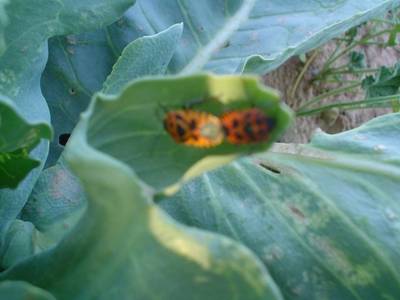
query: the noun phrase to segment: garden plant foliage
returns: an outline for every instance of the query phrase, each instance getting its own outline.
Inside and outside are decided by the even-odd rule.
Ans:
[[[317,133],[308,145],[276,144],[265,153],[291,123],[294,114],[283,104],[277,92],[264,86],[258,76],[273,70],[289,58],[315,48],[349,29],[400,5],[398,0],[272,1],[250,0],[205,1],[187,0],[31,0],[0,0],[0,299],[292,299],[398,299],[400,282],[400,206],[397,200],[400,178],[400,115],[395,113],[375,119],[356,129],[336,135]],[[272,118],[275,124],[268,141],[252,145],[233,145],[226,142],[212,148],[195,148],[175,143],[163,127],[164,114],[183,107],[202,111],[218,116],[227,111],[256,107]],[[366,79],[364,86],[371,95],[388,95],[399,90],[397,66],[393,70],[383,69],[379,77]],[[70,135],[67,145],[60,144],[59,137]]]

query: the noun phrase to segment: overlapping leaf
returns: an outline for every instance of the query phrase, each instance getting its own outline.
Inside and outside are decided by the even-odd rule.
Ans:
[[[190,71],[197,70],[205,65],[207,69],[221,73],[250,72],[264,73],[277,67],[290,57],[302,53],[319,46],[323,43],[344,32],[348,29],[384,12],[394,6],[399,5],[400,1],[376,0],[361,1],[357,0],[316,1],[312,0],[302,1],[291,0],[282,2],[277,0],[268,1],[254,0],[231,1],[157,0],[139,0],[134,8],[127,13],[125,22],[130,25],[134,32],[129,36],[139,36],[145,34],[153,34],[175,23],[184,22],[185,28],[178,50],[170,66],[171,72]]]
[[[88,141],[95,147],[112,156],[117,157],[132,168],[135,172],[145,183],[159,191],[192,177],[202,171],[225,163],[239,154],[245,154],[266,149],[283,131],[287,127],[290,120],[291,114],[284,104],[280,103],[277,95],[274,91],[263,87],[257,77],[223,76],[216,76],[204,74],[187,77],[173,77],[150,79],[137,81],[132,84],[121,94],[113,97],[100,94],[95,97],[91,111],[92,115],[89,124]],[[192,109],[208,112],[218,116],[226,111],[247,108],[256,106],[263,110],[266,114],[276,122],[268,140],[262,143],[238,146],[226,143],[212,148],[197,148],[175,143],[163,126],[163,121],[166,111],[180,109],[188,106]]]
[[[45,122],[49,123],[50,119],[48,107],[41,93],[40,86],[40,78],[47,60],[47,39],[53,36],[92,30],[110,24],[132,4],[135,0],[92,0],[79,3],[71,0],[58,1],[46,0],[27,1],[23,0],[13,0],[5,7],[8,19],[8,24],[5,31],[5,48],[0,58],[0,92],[12,100],[22,117],[30,123]],[[41,167],[33,170],[20,184],[16,190],[4,189],[0,191],[1,214],[0,226],[3,231],[3,225],[15,219],[24,205],[41,171]],[[48,147],[48,142],[41,142],[31,153],[32,158],[43,163],[47,159]]]
[[[49,104],[56,136],[71,132],[79,118],[79,114],[86,108],[93,93],[102,89],[106,93],[118,93],[127,82],[139,77],[154,75],[163,75],[175,50],[182,31],[182,25],[175,25],[170,28],[153,36],[139,38],[127,46],[118,60],[119,50],[115,50],[110,40],[111,36],[107,29],[95,33],[76,36],[69,36],[65,38],[58,37],[51,40],[50,45],[50,54],[49,63],[45,71],[42,83],[46,99]],[[50,157],[47,162],[48,166],[54,164],[64,148],[56,139],[51,143]],[[112,63],[117,60],[116,64],[111,72]],[[98,57],[102,57],[100,63]],[[60,80],[54,80],[60,76]]]
[[[169,63],[175,51],[181,36],[183,28],[182,24],[177,24],[153,36],[148,36],[137,39],[126,47],[122,52],[120,57],[114,66],[112,71],[103,85],[102,92],[106,94],[116,94],[120,93],[124,86],[131,81],[138,78],[165,74]]]
[[[8,267],[29,256],[42,251],[52,246],[62,238],[74,226],[86,203],[85,196],[77,178],[72,174],[66,166],[63,159],[59,159],[57,164],[43,171],[40,176],[20,216],[23,221],[18,220],[10,224],[4,231],[5,237],[0,254],[3,267]],[[175,25],[171,29],[152,37],[147,37],[139,39],[127,47],[113,71],[105,83],[105,90],[109,92],[121,90],[126,82],[133,78],[135,74],[150,75],[165,68],[172,55],[178,37],[181,31],[181,25]],[[151,51],[157,52],[157,57],[145,55]],[[138,65],[128,60],[133,57]]]

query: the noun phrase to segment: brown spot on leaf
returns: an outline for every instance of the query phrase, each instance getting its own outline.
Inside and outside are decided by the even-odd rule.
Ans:
[[[298,208],[292,205],[289,205],[289,207],[290,211],[294,214],[293,215],[302,220],[304,220],[306,217],[302,211]]]

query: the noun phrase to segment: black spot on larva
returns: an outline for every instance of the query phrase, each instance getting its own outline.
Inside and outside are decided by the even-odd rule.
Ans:
[[[225,135],[229,135],[230,133],[230,131],[228,127],[224,126],[223,125],[223,129],[225,133]]]
[[[177,132],[180,137],[183,137],[185,134],[185,129],[183,128],[179,125],[177,125],[176,130],[177,128]]]
[[[247,112],[246,114],[245,112],[245,119],[249,121],[250,120],[252,119],[253,114],[251,112]]]
[[[241,140],[243,140],[243,136],[239,133],[235,133],[235,135],[236,139]]]
[[[267,117],[266,122],[269,128],[271,128],[275,127],[276,123],[276,120],[271,118],[268,118]]]
[[[245,132],[249,134],[253,133],[253,129],[251,124],[250,123],[246,123],[244,128]]]
[[[247,125],[246,123],[244,130],[247,135],[250,135],[248,136],[252,139],[254,139],[254,131],[252,125],[248,123]]]
[[[232,124],[233,128],[237,128],[239,125],[239,120],[235,119],[233,119]]]
[[[191,120],[189,125],[191,130],[194,130],[196,128],[197,124],[196,120],[192,119],[194,120]]]
[[[269,132],[270,131],[266,128],[260,128],[257,133],[258,136],[263,137],[267,136]]]
[[[267,119],[261,116],[257,116],[257,117],[255,121],[257,125],[261,125],[265,123],[266,120]]]
[[[63,146],[65,146],[68,141],[70,137],[70,134],[69,133],[65,133],[60,135],[59,136],[59,144]]]

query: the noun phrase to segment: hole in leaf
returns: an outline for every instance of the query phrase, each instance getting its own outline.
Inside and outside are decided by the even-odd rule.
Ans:
[[[71,87],[71,89],[70,87],[68,91],[70,95],[75,95],[76,94],[76,90],[75,89]]]
[[[228,42],[227,40],[223,46],[223,48],[226,48],[230,46],[230,42],[228,39]]]
[[[63,146],[65,146],[69,139],[70,135],[69,133],[66,133],[59,135],[59,144]]]

